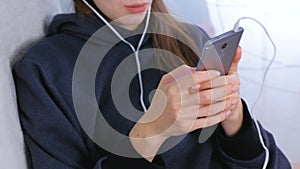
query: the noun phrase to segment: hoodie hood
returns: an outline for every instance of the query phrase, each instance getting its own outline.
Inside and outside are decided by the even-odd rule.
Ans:
[[[81,38],[86,40],[94,33],[103,26],[104,26],[104,23],[102,22],[93,15],[87,15],[83,16],[75,13],[71,14],[60,14],[55,16],[52,21],[49,27],[47,35],[48,37],[51,36],[62,33],[67,33]]]
[[[86,41],[96,32],[102,28],[106,24],[94,15],[80,15],[76,13],[72,14],[60,14],[55,16],[52,21],[49,27],[47,35],[49,37],[59,34],[68,34],[72,36],[77,37]],[[124,37],[129,37],[125,39],[136,47],[139,41],[140,36],[143,32],[145,25],[145,20],[138,27],[136,30],[132,31],[122,28],[115,24],[112,24],[115,29]],[[110,29],[107,25],[102,31],[106,32],[96,38],[101,41],[106,43],[110,43],[115,42],[116,38],[121,41]],[[144,39],[143,44],[151,37],[148,34]],[[135,34],[137,36],[131,36]]]

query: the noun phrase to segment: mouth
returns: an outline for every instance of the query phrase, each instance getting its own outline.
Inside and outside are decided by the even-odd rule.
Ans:
[[[126,5],[125,7],[128,12],[132,14],[135,14],[142,13],[146,11],[149,3],[139,3],[131,5]]]

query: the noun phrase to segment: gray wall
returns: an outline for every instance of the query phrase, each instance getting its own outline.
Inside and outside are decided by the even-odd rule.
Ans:
[[[15,94],[15,86],[12,77],[11,68],[14,62],[22,56],[23,51],[43,36],[45,32],[46,28],[52,17],[56,13],[73,10],[73,6],[70,0],[32,0],[28,1],[18,0],[12,1],[3,1],[0,6],[0,32],[1,36],[0,55],[0,169],[25,169],[27,165],[25,155],[23,137],[20,126],[17,109]]]

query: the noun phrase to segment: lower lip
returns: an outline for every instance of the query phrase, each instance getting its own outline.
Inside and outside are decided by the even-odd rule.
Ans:
[[[145,12],[147,9],[148,3],[146,3],[142,4],[129,6],[125,6],[126,10],[130,13],[132,14],[136,14]]]

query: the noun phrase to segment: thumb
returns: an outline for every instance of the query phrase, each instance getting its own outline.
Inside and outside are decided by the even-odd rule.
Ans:
[[[242,50],[240,46],[238,46],[236,51],[235,56],[233,60],[232,64],[229,71],[229,74],[237,72],[238,68],[238,64],[241,58],[242,52]]]

